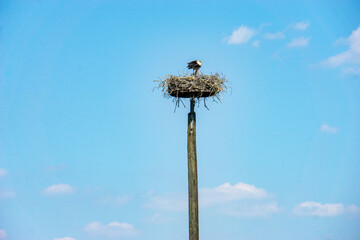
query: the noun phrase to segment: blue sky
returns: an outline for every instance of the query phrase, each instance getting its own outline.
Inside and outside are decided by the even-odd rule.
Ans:
[[[182,74],[186,72],[186,63],[195,59],[203,60],[202,73],[223,72],[231,83],[231,91],[224,95],[221,105],[209,102],[210,111],[201,106],[197,108],[197,139],[200,203],[200,239],[257,240],[304,240],[356,240],[360,238],[360,151],[360,26],[359,1],[106,1],[0,1],[0,240],[78,240],[135,239],[179,240],[188,238],[186,133],[188,108],[181,107],[174,113],[174,105],[170,99],[163,98],[160,91],[152,91],[156,81],[168,74]]]

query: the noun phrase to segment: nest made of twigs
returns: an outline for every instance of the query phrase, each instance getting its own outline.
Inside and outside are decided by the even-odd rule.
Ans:
[[[181,98],[191,98],[195,99],[197,103],[203,102],[205,107],[207,108],[206,100],[210,97],[213,101],[217,102],[221,102],[222,95],[226,92],[227,88],[226,83],[228,83],[227,79],[222,75],[217,73],[208,75],[203,74],[195,75],[186,74],[178,76],[172,75],[166,75],[163,79],[154,81],[159,82],[158,86],[154,88],[160,89],[163,93],[165,97],[173,98],[173,102],[175,102],[175,110],[179,106],[180,102],[185,106]]]
[[[185,75],[181,76],[169,75],[165,76],[163,80],[159,80],[159,84],[158,86],[163,92],[165,96],[169,96],[177,98],[196,98],[217,97],[227,89],[225,84],[227,81],[225,77],[217,73],[209,75],[201,74],[196,76],[194,75]]]

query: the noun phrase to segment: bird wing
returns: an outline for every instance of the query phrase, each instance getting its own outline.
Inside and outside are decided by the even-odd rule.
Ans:
[[[196,67],[197,63],[196,64],[196,60],[194,61],[189,62],[187,67],[189,68],[187,69],[194,69],[192,68]]]

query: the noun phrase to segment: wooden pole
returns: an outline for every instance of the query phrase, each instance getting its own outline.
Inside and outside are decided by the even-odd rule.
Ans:
[[[198,188],[197,167],[196,144],[196,115],[194,111],[195,101],[192,97],[190,100],[191,109],[188,115],[188,141],[187,145],[188,153],[188,181],[189,203],[189,240],[199,240],[199,228],[198,205]]]

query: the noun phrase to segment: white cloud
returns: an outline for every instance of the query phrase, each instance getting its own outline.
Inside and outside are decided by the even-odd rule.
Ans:
[[[345,63],[349,60],[351,59],[352,55],[351,51],[347,51],[343,52],[334,56],[330,57],[321,63],[325,66],[330,67],[336,67]]]
[[[310,38],[300,37],[301,38],[297,38],[293,39],[290,43],[288,43],[287,47],[291,48],[292,47],[306,47],[308,45],[309,41]]]
[[[256,35],[256,30],[251,28],[244,25],[241,25],[239,28],[233,31],[232,35],[226,38],[228,44],[243,44],[249,41],[252,37]]]
[[[284,34],[281,32],[277,32],[275,33],[266,33],[264,36],[264,38],[271,40],[281,39],[285,38]]]
[[[199,201],[201,206],[204,207],[216,204],[218,204],[245,199],[259,199],[264,198],[268,196],[267,192],[263,189],[255,187],[255,186],[240,182],[232,186],[230,183],[225,183],[217,187],[213,188],[206,188],[200,189],[199,194]]]
[[[344,66],[344,73],[353,74],[357,75],[360,74],[360,26],[356,29],[355,29],[349,37],[345,39],[341,39],[341,43],[342,42],[349,46],[349,49],[336,55],[332,56],[321,62],[321,65],[327,67],[333,67]]]
[[[199,189],[199,203],[200,207],[205,207],[232,202],[244,199],[262,199],[268,197],[268,193],[264,189],[258,188],[253,185],[248,184],[240,182],[232,186],[230,183],[225,183],[221,185],[214,188],[205,188]],[[174,211],[183,211],[187,209],[187,195],[184,193],[176,193],[160,196],[150,196],[150,200],[145,206],[145,207],[157,209],[161,210]]]
[[[354,67],[356,66],[351,66],[353,67],[348,67],[344,68],[343,72],[346,74],[356,75],[360,75],[360,66]]]
[[[360,208],[358,206],[351,204],[353,205],[348,205],[347,209],[346,207],[346,212],[350,214],[359,214],[360,212]]]
[[[65,237],[61,238],[54,238],[54,240],[76,240],[74,238],[68,237]]]
[[[182,193],[171,193],[173,194],[168,194],[161,196],[155,196],[151,195],[150,197],[150,201],[146,204],[145,203],[145,207],[150,208],[169,211],[183,211],[187,209],[187,198],[186,194]]]
[[[58,165],[50,165],[45,167],[45,170],[51,172],[65,169],[66,167],[66,165],[64,164],[60,164]]]
[[[269,203],[269,197],[271,200],[272,196],[265,190],[249,184],[239,182],[239,183],[232,185],[228,182],[213,188],[203,188],[199,189],[199,207],[204,208],[213,207],[217,208],[220,213],[227,215],[253,217],[261,217],[270,215],[280,211],[277,203],[272,200]],[[150,201],[144,206],[146,207],[169,211],[183,211],[187,209],[188,205],[188,199],[186,193],[178,193],[174,194],[169,194],[161,196],[154,196],[150,193]],[[171,220],[166,218],[159,214],[155,214],[153,217],[144,220],[150,223],[160,223]]]
[[[132,225],[128,223],[120,223],[115,221],[105,225],[103,225],[99,222],[94,221],[96,222],[89,223],[84,229],[87,233],[93,236],[101,238],[116,239],[135,236],[139,234],[139,230],[137,229]]]
[[[106,196],[102,197],[99,201],[100,204],[106,205],[121,206],[125,205],[130,201],[130,197],[126,195],[120,195],[118,196]]]
[[[0,190],[0,199],[4,199],[11,198],[16,196],[16,192],[13,190],[6,189],[4,190]]]
[[[175,220],[172,218],[170,218],[162,215],[162,214],[157,213],[152,216],[143,220],[145,220],[145,222],[153,224],[161,224],[169,222]]]
[[[360,208],[355,205],[350,205],[346,207],[342,204],[336,203],[338,204],[331,204],[329,203],[323,204],[316,202],[308,201],[300,204],[294,207],[293,212],[293,213],[297,215],[308,216],[317,216],[322,217],[337,216],[345,214],[356,214],[360,213]]]
[[[277,202],[270,202],[272,203],[256,204],[244,204],[221,209],[220,212],[225,214],[228,215],[234,216],[259,217],[263,217],[271,215],[279,212],[280,210],[277,204]]]
[[[331,126],[327,124],[323,124],[320,126],[320,130],[321,132],[332,133],[334,134],[338,132],[338,128],[336,127]]]
[[[3,177],[7,175],[8,173],[8,171],[6,169],[2,168],[0,168],[0,177]]]
[[[1,229],[0,230],[0,240],[6,240],[7,238],[7,234],[5,230]]]
[[[301,22],[300,22],[292,24],[293,29],[303,31],[307,29],[310,24],[309,22],[303,21]]]
[[[50,186],[43,190],[43,193],[46,195],[51,195],[68,194],[73,193],[77,190],[75,188],[67,184],[63,184],[61,183],[59,184],[58,184]]]
[[[260,41],[256,40],[257,41],[253,41],[252,45],[255,47],[259,47],[260,45]]]

